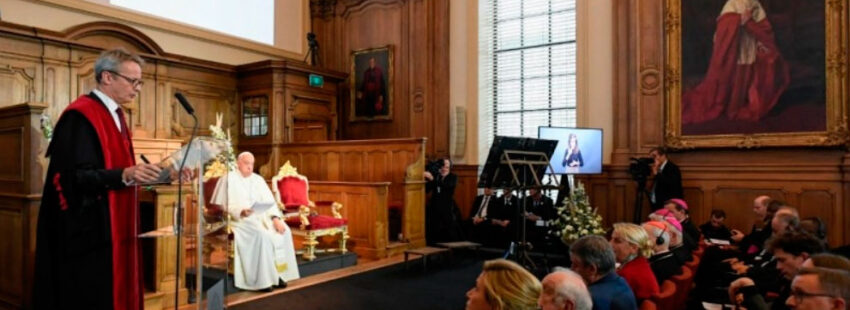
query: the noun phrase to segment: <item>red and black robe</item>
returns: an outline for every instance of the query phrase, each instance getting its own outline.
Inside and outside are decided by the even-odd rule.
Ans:
[[[90,94],[78,98],[64,111],[57,124],[47,154],[50,159],[38,220],[33,304],[35,309],[142,309],[143,300],[140,250],[138,238],[138,210],[135,187],[126,187],[121,177],[123,168],[136,165],[129,133],[125,136],[119,131],[111,114],[97,96]]]

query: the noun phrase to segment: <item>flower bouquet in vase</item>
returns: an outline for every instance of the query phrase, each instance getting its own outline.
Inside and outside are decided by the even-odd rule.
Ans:
[[[597,213],[597,209],[591,206],[585,189],[581,182],[576,182],[577,185],[570,196],[565,198],[563,206],[556,208],[557,212],[557,216],[548,222],[549,231],[550,235],[559,238],[566,244],[570,244],[582,237],[588,235],[601,235],[605,233],[602,227],[602,217]]]

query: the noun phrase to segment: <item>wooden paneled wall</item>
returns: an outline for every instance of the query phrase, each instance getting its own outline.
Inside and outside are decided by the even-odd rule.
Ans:
[[[351,70],[351,52],[363,49],[390,46],[393,52],[394,77],[390,83],[393,87],[392,110],[392,121],[351,122],[345,117],[341,118],[341,139],[366,139],[420,137],[428,137],[427,153],[428,157],[449,155],[449,48],[449,0],[311,0],[312,30],[316,35],[321,47],[319,59],[322,65],[330,69],[356,75]],[[340,115],[347,116],[350,108],[349,85],[345,84],[340,87]]]
[[[454,197],[460,211],[462,217],[466,219],[470,212],[475,198],[478,194],[477,184],[478,182],[478,165],[456,165],[452,168],[452,172],[458,176],[458,183],[456,188]]]
[[[275,145],[271,153],[276,154],[271,161],[266,157],[261,161],[258,155],[257,162],[268,162],[277,169],[287,161],[310,180],[319,181],[354,182],[389,182],[386,206],[402,206],[402,232],[411,244],[424,245],[425,184],[423,175],[425,138],[416,139],[394,139],[315,142],[281,144]],[[264,175],[268,180],[272,175]]]
[[[388,228],[388,192],[389,182],[342,182],[310,181],[310,199],[314,201],[332,201],[341,203],[343,207],[341,213],[343,217],[348,220],[348,233],[350,237],[348,245],[361,257],[372,258],[382,258],[387,256],[387,247],[389,243]]]

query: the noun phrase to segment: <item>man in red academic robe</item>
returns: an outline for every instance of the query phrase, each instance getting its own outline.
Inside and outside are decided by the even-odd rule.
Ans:
[[[763,118],[776,104],[790,82],[789,68],[782,56],[775,41],[772,28],[760,3],[756,0],[728,0],[718,18],[711,59],[703,81],[694,88],[684,92],[682,99],[682,123],[687,124],[696,124],[716,119],[723,114],[727,120],[757,122]]]
[[[35,309],[143,309],[143,291],[139,242],[137,238],[139,231],[136,184],[156,181],[162,169],[152,164],[136,164],[130,134],[119,103],[130,103],[138,94],[142,84],[141,58],[122,49],[102,53],[95,64],[97,87],[89,94],[81,96],[66,108],[56,126],[47,154],[50,159],[38,220],[33,304]]]
[[[377,65],[374,57],[369,58],[369,68],[364,71],[362,83],[357,95],[361,107],[359,115],[363,115],[371,117],[373,116],[386,114],[385,93],[385,87],[383,70]]]

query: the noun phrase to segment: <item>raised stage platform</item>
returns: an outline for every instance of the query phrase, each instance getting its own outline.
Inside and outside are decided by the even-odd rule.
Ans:
[[[303,278],[343,268],[354,266],[357,264],[357,254],[350,252],[344,254],[336,253],[328,253],[316,254],[317,258],[312,261],[303,260],[300,255],[297,257],[298,261],[299,275]],[[222,268],[210,267],[203,268],[203,291],[205,291],[221,280],[227,275],[227,285],[225,290],[225,294],[230,294],[243,291],[235,287],[232,274],[226,274]],[[192,291],[195,286],[195,271],[192,269],[187,271],[186,279],[188,288]],[[194,296],[190,296],[190,303],[194,302]]]

